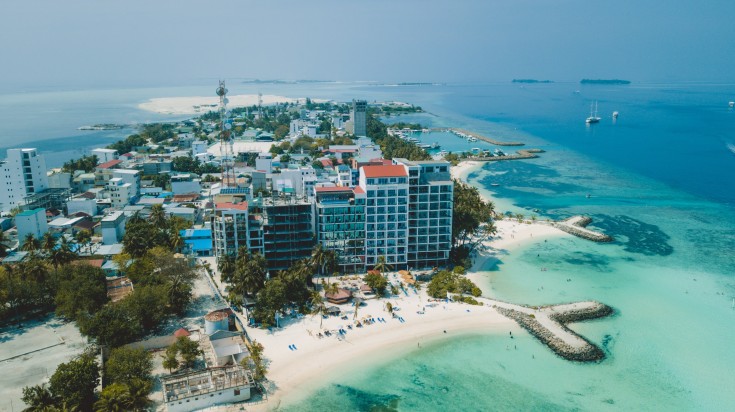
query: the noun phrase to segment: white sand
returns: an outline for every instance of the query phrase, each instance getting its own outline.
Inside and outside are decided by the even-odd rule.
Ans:
[[[209,111],[216,110],[220,99],[216,96],[192,96],[190,97],[176,97],[154,98],[146,102],[139,104],[138,108],[149,111],[164,114],[172,114],[177,115],[205,113]],[[246,95],[236,95],[228,96],[229,100],[228,107],[240,107],[258,105],[258,94],[248,94]],[[268,105],[279,103],[293,103],[300,100],[276,95],[262,95],[262,105]]]
[[[248,335],[264,345],[266,357],[270,360],[268,378],[272,385],[269,400],[261,409],[259,405],[254,408],[260,410],[270,409],[281,402],[292,403],[310,395],[314,388],[359,370],[365,366],[398,356],[409,351],[418,350],[430,342],[473,333],[503,333],[520,330],[515,322],[502,316],[489,306],[475,306],[457,303],[428,302],[424,289],[417,294],[409,289],[409,296],[402,295],[390,299],[370,300],[358,311],[358,320],[369,316],[385,319],[386,323],[378,322],[358,328],[354,326],[354,308],[350,304],[339,306],[348,320],[333,316],[323,320],[321,329],[319,317],[311,316],[290,320],[291,324],[273,332],[265,330],[248,328]],[[337,333],[329,337],[317,338],[316,334],[321,330],[330,330],[334,332],[340,328],[347,329],[347,334],[341,339]],[[384,308],[386,301],[401,308],[395,313],[404,318],[405,322],[392,318]],[[290,344],[295,344],[298,350],[289,350]],[[349,330],[346,325],[353,325]]]

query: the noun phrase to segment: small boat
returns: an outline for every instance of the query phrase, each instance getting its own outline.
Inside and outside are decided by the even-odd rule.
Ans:
[[[439,146],[438,142],[435,142],[431,144],[431,148],[433,149],[437,149],[440,148],[440,144]]]
[[[618,111],[614,111],[612,115],[613,119],[617,119],[619,115],[619,112]]]
[[[472,136],[470,136],[469,138],[468,136],[468,141],[471,142],[476,142],[478,139]]]
[[[491,183],[491,184],[492,187],[496,187],[501,186],[497,183]]]
[[[419,144],[419,147],[423,149],[431,149],[432,147],[432,145],[428,144]]]
[[[735,101],[730,101],[729,103],[729,107],[731,108],[735,107]]]
[[[599,123],[600,119],[597,114],[597,103],[595,100],[594,107],[594,113],[593,115],[592,105],[591,103],[590,115],[586,120],[587,125],[588,124]]]
[[[495,150],[495,155],[498,156],[505,156],[505,154],[502,150],[498,149]]]

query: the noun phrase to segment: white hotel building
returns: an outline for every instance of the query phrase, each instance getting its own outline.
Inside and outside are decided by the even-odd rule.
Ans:
[[[24,199],[28,196],[47,190],[48,184],[47,173],[45,161],[43,156],[38,154],[35,148],[24,148],[22,149],[7,149],[7,157],[4,161],[0,161],[0,211],[7,212],[24,204]]]

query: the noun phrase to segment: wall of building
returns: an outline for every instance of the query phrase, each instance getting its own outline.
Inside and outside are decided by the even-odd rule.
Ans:
[[[170,412],[187,412],[202,409],[216,405],[234,403],[249,400],[251,395],[249,386],[244,386],[239,388],[231,388],[204,394],[166,403],[167,410]]]

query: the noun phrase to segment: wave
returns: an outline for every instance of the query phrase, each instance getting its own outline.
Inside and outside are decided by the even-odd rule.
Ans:
[[[735,154],[735,144],[731,143],[727,143],[726,145],[729,150],[734,154]]]

